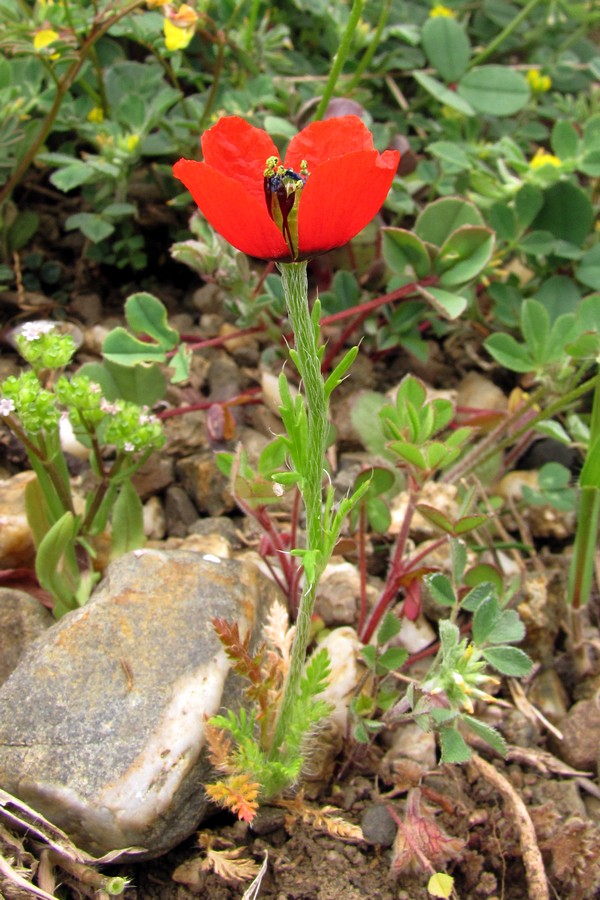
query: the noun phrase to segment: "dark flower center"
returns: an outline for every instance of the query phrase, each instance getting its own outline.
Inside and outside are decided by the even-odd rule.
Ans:
[[[269,157],[266,162],[266,167],[264,173],[264,189],[268,212],[273,220],[280,229],[293,258],[297,258],[298,246],[298,227],[297,222],[300,194],[309,174],[306,161],[302,160],[299,174],[292,169],[284,167],[277,157]]]

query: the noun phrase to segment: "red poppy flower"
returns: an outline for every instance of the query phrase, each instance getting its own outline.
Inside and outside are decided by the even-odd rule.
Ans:
[[[367,225],[383,204],[400,160],[398,151],[378,152],[373,146],[372,134],[357,116],[345,116],[311,123],[291,140],[283,164],[276,147],[266,132],[237,117],[225,117],[201,137],[204,162],[180,159],[173,168],[174,175],[187,187],[204,216],[234,247],[253,257],[287,262],[311,257],[343,245]]]

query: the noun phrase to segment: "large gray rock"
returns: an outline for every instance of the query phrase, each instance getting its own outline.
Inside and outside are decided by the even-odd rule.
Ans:
[[[54,623],[53,617],[37,599],[23,591],[10,588],[0,588],[0,684],[5,681],[17,665],[22,655],[29,645]]]
[[[238,678],[227,679],[230,664],[211,626],[214,615],[238,622],[242,633],[258,633],[272,601],[278,596],[276,587],[252,565],[184,551],[143,550],[132,553],[113,563],[87,606],[66,616],[35,642],[0,690],[0,786],[28,803],[68,833],[80,848],[95,855],[131,846],[144,847],[150,856],[164,852],[192,833],[209,807],[202,786],[212,776],[203,753],[205,719],[224,706],[240,706]]]

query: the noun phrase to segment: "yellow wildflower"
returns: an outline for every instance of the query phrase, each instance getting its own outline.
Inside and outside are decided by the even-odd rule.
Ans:
[[[430,17],[441,17],[456,18],[456,13],[452,9],[442,4],[437,4],[433,7],[432,7],[429,13]]]
[[[525,77],[534,93],[544,93],[550,90],[552,83],[551,78],[547,75],[542,75],[539,69],[532,69],[527,72]]]
[[[33,46],[36,51],[46,51],[55,41],[59,39],[59,34],[55,30],[48,28],[36,32],[33,39]],[[60,55],[57,53],[53,53],[49,55],[51,59],[56,59]]]
[[[195,26],[198,20],[198,15],[194,9],[187,4],[183,3],[172,18],[173,23],[181,27],[191,27]]]
[[[189,44],[194,36],[198,15],[194,9],[187,4],[183,3],[176,13],[164,19],[163,26],[165,38],[165,43],[167,50],[173,51],[185,49]]]
[[[535,169],[539,169],[545,166],[549,166],[560,167],[562,163],[560,159],[556,156],[547,152],[540,147],[530,162],[530,168]]]
[[[102,107],[94,107],[87,113],[87,121],[94,123],[102,123],[104,119],[104,113]]]
[[[136,149],[140,142],[140,137],[136,134],[130,134],[129,136],[123,137],[119,139],[119,145],[120,149],[127,151],[128,153],[132,153]]]

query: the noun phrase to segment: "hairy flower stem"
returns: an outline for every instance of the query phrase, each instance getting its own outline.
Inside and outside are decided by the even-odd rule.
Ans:
[[[307,443],[303,455],[304,462],[300,487],[306,514],[306,548],[308,552],[321,550],[323,545],[322,487],[324,459],[328,429],[328,403],[325,392],[325,382],[321,372],[319,348],[320,329],[311,316],[308,304],[308,285],[305,262],[279,265],[288,312],[294,335],[297,367],[302,380],[307,412]],[[309,641],[311,620],[319,577],[327,561],[321,558],[315,566],[314,577],[306,577],[299,607],[289,669],[276,725],[271,754],[275,754],[285,739],[286,721],[297,696]]]

